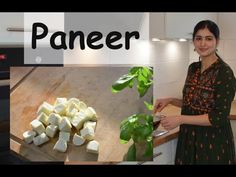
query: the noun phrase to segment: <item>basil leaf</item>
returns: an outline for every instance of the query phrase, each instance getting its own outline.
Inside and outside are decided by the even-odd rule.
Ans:
[[[112,86],[112,92],[115,93],[116,93],[122,90],[129,85],[132,80],[135,76],[136,75],[131,75],[127,74],[125,75],[124,75],[117,80]]]

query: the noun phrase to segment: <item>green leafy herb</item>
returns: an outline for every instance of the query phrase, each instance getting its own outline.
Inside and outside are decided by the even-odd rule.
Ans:
[[[144,155],[150,155],[151,151],[149,150],[152,149],[152,142],[153,122],[153,116],[142,114],[135,114],[127,118],[121,122],[120,131],[120,142],[123,144],[128,143],[131,137],[134,143],[141,143],[145,142],[146,144],[146,150]]]
[[[120,143],[125,144],[132,140],[133,142],[129,149],[127,153],[127,160],[132,161],[136,160],[137,152],[137,148],[136,146],[141,144],[145,146],[145,151],[142,156],[145,157],[152,157],[153,153],[153,144],[152,140],[153,124],[153,116],[145,114],[135,114],[126,118],[121,122],[120,127]],[[150,87],[153,83],[153,68],[149,67],[133,67],[127,72],[129,73],[120,77],[112,86],[112,92],[116,94],[127,87],[132,88],[135,84],[140,97],[142,97],[146,94]],[[145,106],[149,111],[153,110],[153,105],[148,103],[149,102],[144,101]]]
[[[144,103],[147,109],[151,111],[152,111],[154,107],[152,106],[154,105],[147,102],[145,100]]]
[[[150,87],[153,83],[152,76],[153,78],[153,69],[150,67],[134,67],[129,70],[128,74],[126,74],[120,77],[112,86],[112,91],[113,93],[117,93],[126,88],[127,87],[132,88],[135,82],[137,83],[137,89],[139,93],[139,96],[142,97],[144,96]]]

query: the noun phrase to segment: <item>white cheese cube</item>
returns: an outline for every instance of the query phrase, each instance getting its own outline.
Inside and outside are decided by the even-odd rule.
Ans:
[[[68,132],[60,132],[59,135],[59,139],[63,139],[68,142],[70,141],[70,133]]]
[[[94,129],[90,126],[88,126],[84,128],[80,131],[81,137],[82,135],[85,139],[89,140],[93,140],[95,136],[94,131]]]
[[[65,119],[69,120],[70,124],[72,120],[72,117],[64,116],[63,115],[61,120],[64,119]]]
[[[74,145],[79,146],[83,144],[84,144],[85,140],[82,136],[79,136],[79,135],[75,133],[73,137],[73,143]]]
[[[48,123],[50,124],[59,126],[59,124],[62,118],[61,117],[59,114],[51,113],[48,118]]]
[[[77,98],[70,98],[68,101],[68,105],[72,104],[73,103],[78,107],[80,102],[81,101]]]
[[[46,135],[52,138],[54,137],[57,132],[58,128],[58,126],[54,125],[50,125],[46,127]]]
[[[88,143],[86,147],[86,151],[92,153],[98,154],[99,152],[99,143],[96,141],[95,140],[88,142]]]
[[[84,102],[80,101],[78,107],[79,111],[85,111],[87,108],[87,106]]]
[[[67,104],[65,103],[60,103],[58,104],[54,107],[55,114],[56,113],[61,115],[65,115],[66,113]]]
[[[37,111],[37,115],[40,115],[41,112],[43,112],[47,115],[48,115],[53,112],[54,108],[53,106],[46,102],[43,102],[42,106],[41,104]]]
[[[78,110],[75,108],[70,111],[67,111],[66,115],[70,117],[74,117],[76,114],[77,112],[78,114]]]
[[[96,126],[96,122],[94,121],[86,121],[84,124],[83,128],[84,126],[84,128],[88,126],[91,126],[94,130],[95,131]]]
[[[63,139],[59,139],[56,143],[53,148],[53,150],[56,150],[61,152],[65,152],[67,149],[67,142]]]
[[[75,115],[78,111],[77,107],[75,103],[71,103],[67,108],[66,111],[66,115],[70,117],[76,116]]]
[[[31,130],[29,130],[23,133],[23,138],[26,143],[30,144],[33,140],[33,139],[36,135],[36,132]]]
[[[88,107],[85,111],[86,116],[88,120],[91,120],[96,121],[97,119],[97,115],[95,111],[92,107]]]
[[[63,117],[59,124],[59,127],[60,131],[69,132],[71,132],[71,128],[72,128],[70,121],[67,119],[69,118]]]
[[[39,116],[37,117],[37,121],[38,120],[43,123],[43,124],[47,126],[49,124],[48,121],[48,116],[43,112],[41,112]]]
[[[61,103],[67,103],[67,98],[56,98],[56,102],[55,100],[54,106],[55,106]]]
[[[74,127],[78,130],[80,130],[83,126],[84,123],[86,119],[85,120],[86,116],[85,113],[81,111],[77,113],[76,114],[73,118],[71,122]]]
[[[32,129],[38,133],[39,134],[43,133],[44,131],[45,133],[45,129],[44,125],[38,120],[36,119],[34,120],[30,123],[32,127]]]
[[[36,146],[42,145],[43,144],[47,142],[48,140],[49,142],[49,139],[45,133],[43,133],[33,138],[33,141]]]

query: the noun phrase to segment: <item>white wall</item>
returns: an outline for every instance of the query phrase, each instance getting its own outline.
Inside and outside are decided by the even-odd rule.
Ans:
[[[194,51],[194,47],[191,41],[187,42],[162,41],[160,42],[152,42],[151,46],[150,59],[154,65],[154,98],[175,97],[182,98],[182,90],[186,76],[187,72],[188,65],[191,63],[199,60],[198,54]],[[235,52],[236,40],[221,40],[218,47],[218,53],[222,58],[225,62],[229,64],[236,75],[236,56]]]
[[[150,52],[151,60],[153,61],[154,65],[154,98],[173,97],[183,98],[182,97],[182,90],[187,72],[187,70],[189,63],[189,44],[186,42],[164,41],[160,41],[162,42],[153,42],[152,45],[152,51]]]
[[[198,61],[198,53],[194,52],[194,48],[192,42],[190,42],[160,41],[162,42],[152,42],[150,46],[150,60],[154,67],[154,98],[175,97],[182,98],[182,90],[186,76],[188,67],[189,64],[195,61]],[[236,40],[221,40],[218,47],[218,53],[226,63],[228,63],[236,76],[236,54],[235,52]]]

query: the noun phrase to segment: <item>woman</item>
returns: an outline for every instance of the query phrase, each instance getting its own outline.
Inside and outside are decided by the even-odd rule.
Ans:
[[[232,70],[221,58],[216,52],[219,41],[219,28],[214,22],[207,20],[199,22],[195,27],[193,34],[193,43],[195,47],[195,51],[199,54],[199,62],[192,63],[189,67],[187,76],[183,90],[183,98],[182,100],[174,98],[157,99],[154,108],[154,113],[159,112],[169,104],[181,107],[181,116],[168,116],[161,119],[161,124],[165,129],[170,130],[180,125],[175,161],[176,164],[233,164],[235,157],[235,150],[232,130],[228,117],[230,113],[231,105],[235,95],[236,87],[236,80]]]

